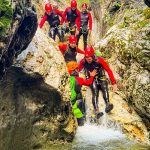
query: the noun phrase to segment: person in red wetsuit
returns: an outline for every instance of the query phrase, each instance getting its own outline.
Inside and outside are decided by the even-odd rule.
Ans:
[[[92,101],[94,108],[96,117],[99,118],[104,114],[101,112],[99,112],[98,101],[99,95],[99,91],[101,90],[103,95],[103,99],[104,99],[106,105],[105,110],[106,113],[110,112],[113,108],[113,103],[112,105],[109,101],[108,84],[105,75],[105,71],[107,72],[111,81],[113,90],[114,92],[117,88],[116,81],[113,74],[112,70],[110,69],[108,65],[103,58],[99,57],[96,57],[94,53],[94,49],[91,47],[87,47],[85,50],[85,56],[80,62],[79,67],[79,71],[83,69],[84,68],[87,78],[89,78],[89,72],[94,70],[95,68],[97,71],[97,75],[96,75],[92,84],[90,87],[92,92]]]
[[[58,46],[64,57],[66,63],[68,63],[70,61],[76,61],[76,57],[77,53],[85,54],[84,53],[84,51],[83,51],[77,47],[76,43],[77,41],[77,39],[75,35],[71,35],[69,38],[69,44],[64,43],[60,43]]]
[[[64,10],[64,15],[67,26],[68,27],[67,32],[69,32],[70,30],[71,35],[77,35],[79,34],[80,26],[80,12],[77,8],[77,4],[76,0],[72,0],[71,3],[71,7],[67,7],[65,11]]]
[[[89,79],[85,80],[84,78],[79,77],[78,66],[77,62],[73,61],[70,61],[67,65],[68,71],[70,75],[71,92],[71,102],[73,110],[73,112],[74,114],[77,119],[78,125],[80,126],[84,125],[85,113],[84,104],[82,96],[81,88],[83,85],[87,86],[91,85],[94,79],[94,77],[96,74],[96,70],[94,70],[91,72],[89,72],[90,76]]]
[[[45,11],[46,11],[40,22],[39,27],[42,28],[46,20],[49,23],[50,27],[49,35],[54,41],[56,37],[57,34],[61,42],[65,41],[64,40],[64,35],[60,27],[60,23],[61,24],[63,23],[65,18],[64,19],[63,13],[62,13],[58,10],[56,8],[52,8],[51,4],[50,3],[46,3],[48,4],[45,4]],[[62,18],[60,22],[60,20],[59,15]]]
[[[92,28],[92,17],[91,13],[87,11],[88,5],[86,3],[82,4],[81,21],[81,25],[79,33],[77,36],[77,46],[81,35],[83,35],[84,46],[84,50],[87,46],[87,42],[88,34],[91,34]]]

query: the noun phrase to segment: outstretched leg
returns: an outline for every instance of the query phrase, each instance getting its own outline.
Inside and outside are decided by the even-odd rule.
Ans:
[[[57,32],[55,28],[56,27],[51,27],[49,32],[49,36],[55,41],[56,36]]]
[[[81,99],[75,101],[74,102],[72,101],[73,112],[75,116],[77,119],[78,124],[79,126],[83,126],[85,121],[84,112],[83,100]]]
[[[79,33],[77,36],[77,45],[78,45],[80,37],[81,37],[82,33],[81,29]]]
[[[57,32],[60,42],[64,42],[64,34],[62,29],[60,28],[61,29],[57,29]]]
[[[97,111],[99,109],[98,106],[98,100],[99,94],[99,90],[98,86],[94,80],[92,84],[90,87],[91,87],[92,95],[92,103],[95,111]]]
[[[112,105],[109,101],[109,97],[108,86],[107,80],[100,80],[99,82],[101,91],[102,91],[104,101],[105,101],[106,106],[105,111],[106,113],[110,112],[113,108],[113,103]]]
[[[88,31],[84,33],[83,32],[83,36],[84,46],[84,50],[87,46],[87,41],[88,35]]]

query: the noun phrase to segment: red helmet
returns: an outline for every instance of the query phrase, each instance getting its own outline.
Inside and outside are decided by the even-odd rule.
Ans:
[[[50,3],[46,3],[48,4],[45,4],[45,11],[47,12],[51,12],[52,11],[52,7]]]
[[[71,8],[77,8],[77,4],[76,0],[72,0],[71,3]]]
[[[83,6],[81,7],[86,7],[87,8],[88,7],[87,3],[85,3],[81,5]]]
[[[76,43],[77,41],[77,39],[75,35],[71,35],[69,38],[69,43]]]
[[[85,50],[85,57],[91,57],[95,54],[94,51],[93,47],[87,47]]]

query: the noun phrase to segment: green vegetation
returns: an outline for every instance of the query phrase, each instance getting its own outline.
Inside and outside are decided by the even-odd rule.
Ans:
[[[150,19],[150,8],[146,8],[143,12],[144,15],[146,19]]]
[[[105,21],[110,27],[114,25],[114,18],[108,14],[106,14],[104,18]]]
[[[122,22],[121,23],[119,27],[122,28],[128,27],[129,25],[132,21],[131,17],[125,16],[127,17],[124,17]]]
[[[5,0],[1,0],[0,3],[0,36],[5,36],[6,34],[6,32],[10,25],[12,21],[13,14],[13,10],[9,2],[10,1]]]
[[[147,19],[148,20],[143,20],[139,22],[138,22],[137,26],[140,28],[147,26],[149,23],[150,25],[150,21]]]

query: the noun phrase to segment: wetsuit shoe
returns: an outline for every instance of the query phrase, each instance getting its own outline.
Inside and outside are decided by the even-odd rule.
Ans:
[[[113,104],[107,104],[105,110],[106,113],[109,113],[113,108]]]
[[[96,119],[98,119],[104,115],[103,112],[99,112],[94,115],[96,115]]]
[[[85,121],[84,117],[80,118],[77,118],[78,126],[83,126],[85,122]]]

